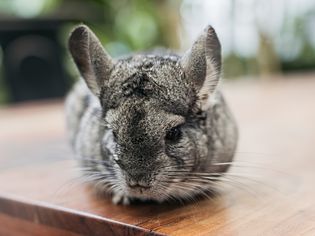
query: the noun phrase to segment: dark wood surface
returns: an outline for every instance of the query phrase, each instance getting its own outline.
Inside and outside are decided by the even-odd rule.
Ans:
[[[82,180],[75,161],[67,144],[64,129],[63,107],[61,101],[22,105],[0,109],[0,235],[137,235],[156,234],[181,235],[315,235],[315,75],[296,75],[285,80],[279,78],[272,81],[240,81],[223,84],[225,94],[240,125],[240,143],[234,164],[226,181],[222,183],[221,194],[213,199],[205,199],[184,205],[180,204],[161,204],[139,203],[129,206],[117,206],[112,204],[109,199],[97,197],[90,188]]]

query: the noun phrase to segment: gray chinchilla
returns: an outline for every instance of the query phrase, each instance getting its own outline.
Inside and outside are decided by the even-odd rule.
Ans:
[[[80,25],[72,31],[69,41],[69,48],[74,61],[83,79],[78,82],[68,96],[66,102],[67,123],[72,144],[76,154],[79,158],[84,174],[94,185],[98,191],[110,194],[114,203],[128,204],[130,199],[153,200],[161,202],[171,199],[190,199],[201,194],[206,194],[213,189],[215,181],[226,172],[233,158],[237,142],[237,126],[225,102],[221,92],[217,89],[221,72],[221,45],[214,30],[210,25],[201,33],[188,52],[181,56],[175,54],[149,53],[136,54],[125,58],[114,59],[106,52],[93,32],[86,25]]]

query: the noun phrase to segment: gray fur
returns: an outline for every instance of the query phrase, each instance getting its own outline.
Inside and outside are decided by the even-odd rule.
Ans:
[[[191,48],[183,57],[173,54],[160,55],[156,54],[139,54],[129,57],[113,60],[104,50],[96,37],[87,26],[81,25],[72,32],[69,42],[69,48],[75,62],[84,80],[79,81],[69,95],[66,101],[67,120],[71,142],[77,155],[81,161],[86,177],[93,182],[99,191],[112,194],[114,202],[128,203],[129,198],[149,199],[161,202],[172,198],[179,199],[190,198],[212,189],[215,177],[225,172],[229,165],[219,164],[232,161],[237,142],[237,130],[235,122],[217,86],[220,78],[221,68],[221,49],[219,41],[212,27],[208,26]],[[177,138],[167,139],[173,127],[177,127]]]

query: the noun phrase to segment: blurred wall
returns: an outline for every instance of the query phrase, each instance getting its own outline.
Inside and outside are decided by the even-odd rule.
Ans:
[[[267,75],[278,73],[286,73],[298,71],[311,71],[315,69],[315,1],[311,0],[211,0],[156,0],[152,1],[142,0],[42,0],[1,0],[0,5],[0,22],[3,32],[0,36],[0,103],[57,97],[62,97],[66,92],[78,74],[68,55],[66,43],[69,32],[74,25],[83,22],[89,25],[97,34],[108,51],[114,56],[118,56],[155,47],[166,47],[181,51],[187,49],[207,23],[213,25],[219,36],[222,44],[224,59],[224,78],[255,77],[271,78]],[[46,78],[40,79],[49,69],[42,70],[41,74],[36,74],[36,68],[46,68],[36,64],[28,63],[13,67],[8,66],[8,56],[7,44],[4,39],[15,29],[14,24],[31,26],[34,22],[36,26],[24,30],[25,37],[37,28],[48,31],[54,25],[54,36],[49,37],[55,45],[55,60],[43,59],[50,65],[52,70]],[[43,44],[30,42],[34,56],[43,51]],[[13,50],[16,54],[10,52],[9,56],[16,58],[22,50]],[[14,99],[27,90],[29,95]],[[20,75],[14,75],[16,68],[21,71]],[[12,92],[12,83],[14,88]]]
[[[314,29],[315,21],[315,0],[266,0],[262,1],[258,0],[222,0],[218,1],[196,0],[183,0],[181,7],[181,13],[184,29],[184,33],[181,41],[184,47],[187,47],[206,24],[210,24],[214,26],[221,40],[223,49],[225,64],[225,76],[231,78],[242,76],[262,75],[266,78],[268,74],[296,71],[307,71],[315,69],[315,33]]]

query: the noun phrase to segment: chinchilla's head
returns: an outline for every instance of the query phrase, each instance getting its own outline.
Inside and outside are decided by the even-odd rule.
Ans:
[[[103,142],[114,142],[113,148],[105,153],[111,153],[113,160],[112,164],[115,168],[115,176],[126,193],[135,197],[162,200],[167,197],[183,191],[183,189],[176,189],[177,183],[183,181],[176,171],[180,173],[204,168],[204,162],[208,157],[208,138],[205,128],[202,124],[204,120],[203,114],[211,104],[211,97],[215,90],[219,80],[221,67],[221,49],[219,41],[213,28],[209,26],[205,29],[192,46],[182,57],[175,55],[138,54],[130,57],[119,59],[113,59],[103,48],[97,38],[88,27],[81,25],[72,32],[69,42],[70,51],[77,66],[88,87],[94,95],[98,97],[103,111],[103,121],[110,127],[104,134]],[[106,144],[102,146],[106,149]]]

